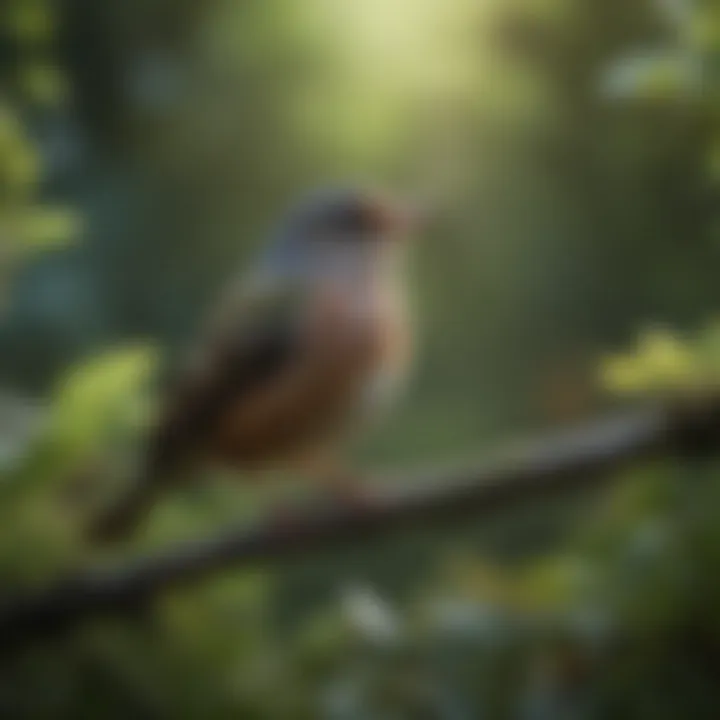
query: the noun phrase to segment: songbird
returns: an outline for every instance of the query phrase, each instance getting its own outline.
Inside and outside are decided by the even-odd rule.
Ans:
[[[142,468],[121,501],[100,516],[92,535],[99,540],[116,540],[131,531],[174,480],[203,465],[236,468],[245,475],[268,469],[288,469],[319,480],[340,497],[353,494],[352,476],[343,465],[349,442],[359,428],[395,395],[408,368],[412,352],[412,336],[405,281],[406,240],[417,230],[418,212],[378,192],[349,189],[316,192],[291,209],[248,273],[231,283],[150,432]]]

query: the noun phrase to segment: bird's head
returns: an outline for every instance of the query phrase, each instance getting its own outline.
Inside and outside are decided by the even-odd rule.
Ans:
[[[322,190],[303,200],[290,211],[286,220],[288,230],[312,242],[334,243],[343,245],[374,244],[400,240],[412,230],[415,215],[409,207],[404,207],[401,202],[378,192],[353,189]]]
[[[301,272],[376,263],[397,255],[404,244],[404,240],[417,229],[419,215],[408,205],[377,192],[352,189],[335,189],[317,192],[303,199],[287,213],[265,258],[265,265],[267,269]]]

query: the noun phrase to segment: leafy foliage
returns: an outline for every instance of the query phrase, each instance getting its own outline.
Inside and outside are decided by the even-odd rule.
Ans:
[[[23,60],[16,63],[8,62],[0,71],[4,91],[0,107],[0,250],[0,297],[5,296],[11,276],[22,263],[40,251],[66,245],[79,234],[79,221],[76,214],[64,208],[55,208],[38,201],[42,179],[42,159],[24,121],[24,113],[34,106],[44,106],[58,101],[61,95],[62,77],[52,57],[54,25],[49,4],[42,0],[12,0],[4,4],[2,18],[5,41]]]
[[[657,329],[648,331],[641,335],[633,352],[609,357],[604,364],[602,375],[609,390],[621,395],[669,393],[685,393],[712,390],[717,386],[718,382],[720,328],[715,324],[710,326],[691,341],[683,341],[667,330]]]

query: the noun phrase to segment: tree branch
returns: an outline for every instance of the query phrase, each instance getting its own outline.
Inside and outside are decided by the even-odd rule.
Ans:
[[[193,582],[225,567],[287,558],[338,543],[389,534],[408,527],[453,522],[464,517],[477,517],[538,498],[584,488],[606,480],[613,470],[636,461],[663,456],[705,456],[718,452],[720,429],[720,399],[715,397],[690,404],[650,407],[624,413],[507,449],[507,453],[480,467],[390,482],[369,496],[367,504],[356,508],[328,508],[302,512],[286,523],[262,522],[250,528],[228,530],[213,538],[182,544],[165,552],[109,568],[92,569],[43,590],[12,599],[0,607],[0,647],[8,649],[70,629],[88,618],[131,615],[165,589]]]

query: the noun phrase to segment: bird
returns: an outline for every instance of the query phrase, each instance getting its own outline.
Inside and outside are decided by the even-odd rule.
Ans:
[[[115,541],[126,537],[142,523],[162,494],[192,468],[229,468],[251,478],[269,470],[285,469],[317,480],[342,502],[358,497],[356,478],[345,463],[350,443],[367,424],[382,415],[402,389],[414,354],[414,334],[406,281],[409,240],[419,233],[421,213],[410,204],[380,190],[346,187],[316,190],[290,206],[247,271],[240,273],[226,286],[147,434],[140,468],[119,498],[95,518],[90,534],[97,541]]]

